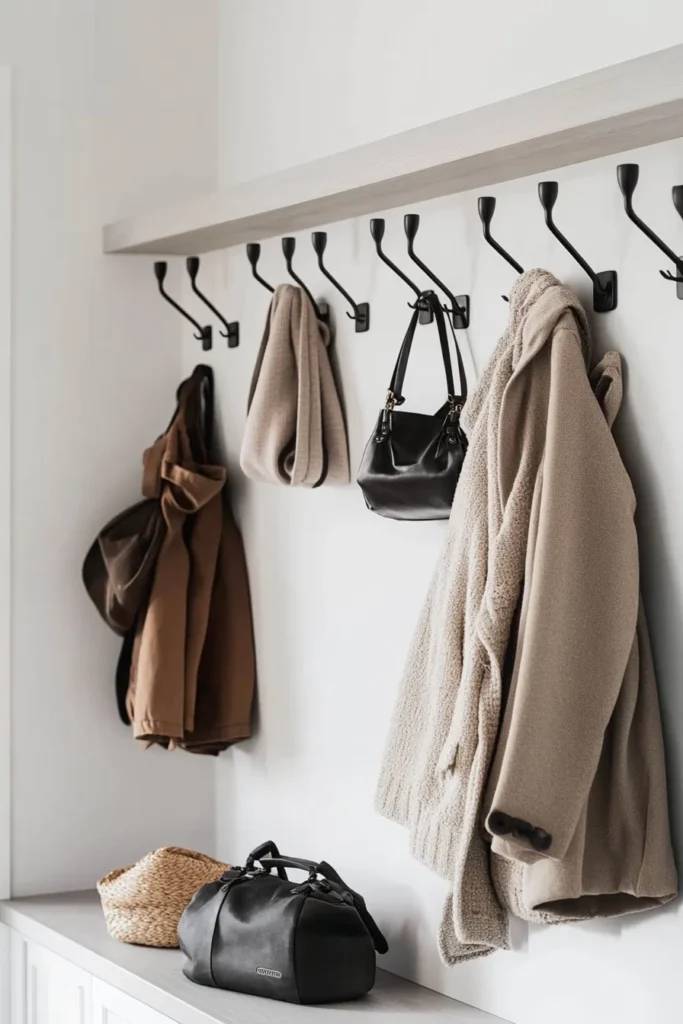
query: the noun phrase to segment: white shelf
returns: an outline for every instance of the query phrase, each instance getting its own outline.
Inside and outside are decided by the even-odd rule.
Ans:
[[[182,954],[177,950],[162,950],[122,944],[108,937],[98,896],[95,891],[28,898],[0,903],[0,922],[94,976],[181,1024],[365,1024],[488,1024],[504,1024],[501,1019],[379,970],[375,988],[363,1000],[320,1007],[307,1007],[194,985],[181,974]]]
[[[104,252],[111,253],[197,254],[480,187],[683,136],[683,44],[458,115],[210,195],[168,209],[109,224],[104,229]]]

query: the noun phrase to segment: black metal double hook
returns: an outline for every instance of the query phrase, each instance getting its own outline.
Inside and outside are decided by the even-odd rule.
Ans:
[[[326,302],[316,302],[311,291],[293,269],[292,261],[296,246],[296,239],[292,237],[284,237],[282,241],[282,249],[289,274],[297,282],[308,297],[319,320],[326,322],[329,316],[329,311]],[[252,269],[252,276],[265,288],[271,293],[275,293],[275,288],[261,276],[257,269],[262,247],[259,243],[248,243],[246,247],[247,257]]]
[[[355,329],[358,334],[369,330],[370,312],[369,303],[356,303],[346,289],[337,281],[324,264],[323,255],[327,245],[327,232],[318,231],[312,233],[312,245],[317,255],[319,268],[323,274],[345,298],[354,310],[346,315],[355,322]],[[293,268],[293,258],[296,247],[296,238],[289,236],[282,238],[282,248],[288,272],[309,298],[318,319],[326,323],[329,317],[329,310],[326,302],[315,300],[311,291]],[[272,293],[275,289],[260,275],[257,269],[261,248],[260,243],[247,243],[247,256],[252,269],[252,276]]]
[[[203,326],[174,300],[164,288],[164,283],[168,266],[166,261],[156,261],[153,266],[160,294],[178,312],[195,327],[198,333],[194,336],[202,342],[202,347],[205,352],[212,348],[212,325]],[[229,348],[236,348],[239,343],[239,325],[238,321],[228,322],[214,305],[198,288],[196,281],[200,265],[199,257],[187,257],[186,265],[193,292],[206,304],[225,327],[226,331],[219,330],[220,335],[227,339]]]
[[[405,214],[404,219],[404,229],[408,243],[407,247],[408,255],[451,301],[451,307],[444,307],[445,311],[450,315],[454,329],[465,329],[469,326],[470,310],[470,302],[468,294],[455,296],[447,287],[414,252],[414,242],[420,223],[420,216],[416,214]]]
[[[490,226],[496,207],[496,197],[487,196],[478,198],[478,211],[483,228],[483,235],[488,244],[509,264],[520,274],[524,272],[523,267],[491,236]],[[510,301],[506,295],[501,296],[506,301]]]
[[[677,297],[683,300],[683,257],[679,257],[634,211],[632,201],[633,195],[639,179],[639,164],[620,164],[617,168],[617,180],[624,199],[624,205],[627,216],[675,265],[677,274],[673,274],[669,271],[659,270],[662,277],[677,284]],[[679,185],[672,188],[672,197],[675,209],[683,219],[683,186]]]
[[[198,332],[195,337],[202,342],[202,348],[205,352],[212,348],[212,329],[211,325],[202,326],[173,299],[164,289],[164,281],[166,277],[168,265],[166,261],[155,261],[154,266],[154,270],[158,285],[159,292],[166,301],[172,306],[187,320],[195,327]]]
[[[420,302],[421,290],[384,252],[382,248],[382,242],[385,232],[385,218],[371,218],[370,223],[370,232],[375,244],[377,255],[399,278],[411,288],[416,295],[416,304],[408,304],[414,309],[416,305],[420,309],[419,320],[420,324],[430,324],[433,320],[433,314],[431,305]]]
[[[492,248],[520,274],[524,272],[523,267],[491,236],[490,226],[496,207],[496,198],[488,196],[478,198],[478,211],[483,227],[484,238]]]
[[[261,250],[261,245],[258,243],[248,243],[246,247],[247,257],[251,266],[253,277],[266,288],[269,292],[274,293],[275,289],[261,276],[257,269],[258,262],[260,258]]]
[[[200,265],[200,261],[199,257],[188,257],[186,261],[186,266],[191,282],[191,286],[193,291],[201,300],[214,314],[226,328],[225,332],[219,329],[220,335],[227,339],[229,349],[239,346],[239,323],[236,321],[228,322],[214,305],[199,289],[196,283],[196,280]]]
[[[293,269],[292,262],[293,257],[296,247],[296,239],[290,236],[282,238],[282,249],[288,273],[292,278],[303,290],[308,297],[315,311],[317,318],[323,322],[327,322],[329,318],[329,310],[326,303],[322,302],[316,302],[311,291]]]
[[[593,307],[595,312],[607,312],[616,309],[618,300],[617,283],[617,272],[613,270],[596,273],[587,262],[554,223],[552,211],[558,196],[559,185],[554,181],[539,182],[538,189],[539,198],[544,210],[546,224],[551,232],[582,268],[592,281],[593,285]]]
[[[327,245],[327,233],[323,231],[317,231],[312,233],[312,243],[318,259],[318,266],[323,274],[346,299],[353,309],[353,313],[347,313],[347,317],[355,321],[355,333],[363,333],[369,329],[370,317],[370,308],[368,302],[357,304],[344,288],[333,276],[325,266],[322,258]]]

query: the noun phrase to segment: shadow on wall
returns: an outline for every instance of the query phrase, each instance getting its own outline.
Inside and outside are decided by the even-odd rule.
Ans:
[[[683,598],[680,579],[676,578],[676,565],[669,541],[669,526],[666,521],[667,497],[663,490],[661,476],[656,473],[653,461],[644,449],[642,436],[637,427],[632,404],[627,401],[614,428],[624,462],[631,478],[637,499],[636,517],[640,550],[641,586],[650,632],[661,706],[666,755],[669,802],[673,843],[679,872],[683,869],[683,751],[677,724],[683,721],[683,687],[679,686],[680,673],[678,668],[683,662]],[[628,366],[626,366],[626,395],[628,395]],[[676,902],[669,907],[676,908]]]

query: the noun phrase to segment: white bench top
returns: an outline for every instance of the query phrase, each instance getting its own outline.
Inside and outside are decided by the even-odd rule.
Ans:
[[[362,1000],[320,1007],[302,1006],[199,986],[186,979],[181,971],[182,955],[178,950],[160,950],[121,944],[108,937],[97,892],[82,892],[18,899],[0,903],[0,921],[26,937],[181,1024],[346,1024],[428,1024],[432,1022],[455,1024],[501,1024],[501,1019],[380,970],[374,990]]]

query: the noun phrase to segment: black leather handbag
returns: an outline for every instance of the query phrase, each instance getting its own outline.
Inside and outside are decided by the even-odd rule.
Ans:
[[[194,896],[179,923],[179,942],[187,960],[183,969],[186,976],[195,983],[297,1003],[312,1004],[351,1000],[364,995],[375,985],[375,952],[386,953],[388,945],[359,894],[350,889],[328,863],[280,856],[275,843],[265,842],[250,854],[244,867],[231,868],[219,881],[203,886]],[[285,868],[305,870],[309,877],[302,884],[289,880]]]
[[[406,401],[402,394],[404,379],[418,321],[419,309],[415,309],[399,353],[387,395],[385,406],[380,413],[375,429],[365,449],[357,480],[370,510],[386,517],[402,520],[427,520],[448,518],[467,447],[467,440],[460,427],[460,413],[467,395],[467,382],[460,351],[453,331],[460,382],[460,395],[456,397],[449,349],[445,315],[438,297],[431,291],[422,293],[416,304],[420,309],[429,304],[437,324],[447,384],[447,401],[434,415],[395,410]]]

